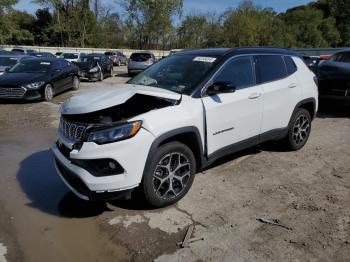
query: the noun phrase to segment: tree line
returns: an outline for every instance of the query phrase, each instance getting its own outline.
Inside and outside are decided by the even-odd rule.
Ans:
[[[244,0],[235,8],[228,8],[222,13],[209,11],[205,13],[195,12],[183,15],[183,0],[117,0],[109,5],[102,5],[100,0],[31,0],[42,7],[33,14],[17,10],[13,7],[19,0],[0,0],[0,44],[17,45],[62,46],[79,47],[127,48],[138,49],[157,49],[221,47],[256,46],[281,46],[295,48],[339,47],[350,46],[350,0],[320,0],[290,9],[282,13],[277,13],[271,8],[263,8],[254,4],[253,0]]]

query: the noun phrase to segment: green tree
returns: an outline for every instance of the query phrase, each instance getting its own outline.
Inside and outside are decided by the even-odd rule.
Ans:
[[[158,48],[163,46],[172,33],[173,27],[172,22],[172,18],[174,15],[181,14],[183,5],[183,0],[165,0],[161,1],[151,0],[120,0],[121,4],[127,13],[128,17],[126,22],[128,31],[131,32],[129,41],[132,45],[132,47],[136,47],[141,49],[148,48]]]

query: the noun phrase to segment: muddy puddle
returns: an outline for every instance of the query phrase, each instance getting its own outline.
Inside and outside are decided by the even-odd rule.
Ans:
[[[0,164],[1,168],[0,183],[0,212],[1,216],[0,223],[0,241],[9,261],[15,260],[32,261],[117,261],[128,258],[127,249],[112,242],[105,232],[100,232],[96,217],[104,212],[109,212],[105,203],[90,203],[80,200],[71,193],[59,178],[54,168],[53,161],[49,148],[55,137],[55,128],[19,128],[2,130],[2,135],[0,139]]]

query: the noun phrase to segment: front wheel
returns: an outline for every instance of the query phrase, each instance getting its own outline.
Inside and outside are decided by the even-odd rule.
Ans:
[[[302,108],[298,108],[292,117],[287,136],[285,139],[285,145],[286,145],[288,149],[293,150],[293,151],[301,149],[306,143],[309,137],[311,130],[311,118],[310,113],[306,110]]]
[[[78,77],[76,75],[73,80],[72,90],[73,89],[74,90],[78,90],[80,86],[80,81]]]
[[[99,81],[103,81],[104,80],[104,76],[102,71],[101,69],[99,76]]]
[[[196,163],[195,158],[191,150],[184,144],[177,142],[171,142],[160,147],[153,157],[151,162],[144,175],[141,185],[141,189],[146,200],[150,204],[155,207],[162,207],[167,206],[176,202],[183,198],[189,190],[193,182],[196,170]]]
[[[53,98],[53,89],[51,85],[49,84],[48,83],[45,87],[44,92],[44,99],[47,101],[51,101]]]

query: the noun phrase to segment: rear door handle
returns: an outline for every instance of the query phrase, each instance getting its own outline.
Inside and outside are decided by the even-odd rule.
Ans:
[[[297,87],[297,84],[293,83],[288,86],[289,88],[293,88]]]
[[[254,99],[258,98],[263,94],[261,93],[254,93],[250,94],[248,98],[250,99]]]

